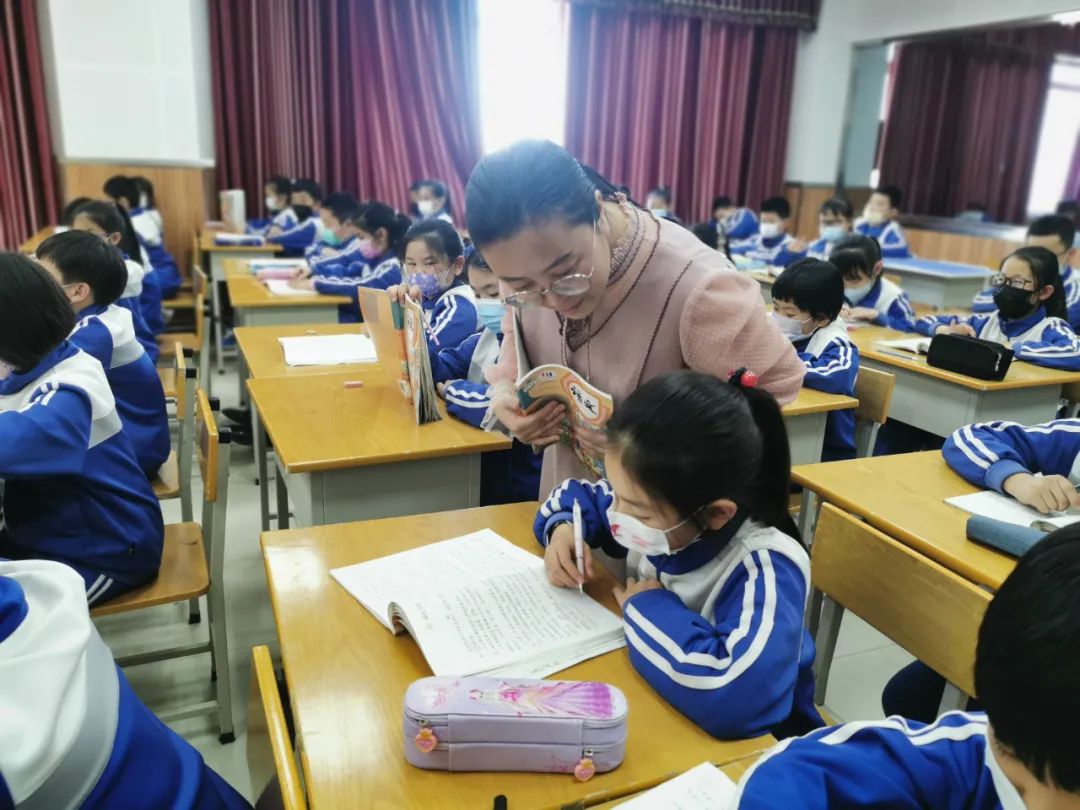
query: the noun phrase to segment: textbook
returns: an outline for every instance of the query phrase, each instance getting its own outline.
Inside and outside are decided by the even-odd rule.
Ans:
[[[929,352],[930,338],[909,338],[905,339],[882,340],[876,341],[874,345],[879,347],[896,349],[917,354],[925,354]]]
[[[613,411],[613,400],[611,396],[592,385],[574,370],[558,364],[546,364],[532,369],[519,338],[516,342],[519,375],[516,385],[520,407],[526,411],[535,410],[550,401],[558,401],[566,407],[567,415],[562,424],[559,441],[571,446],[580,461],[598,477],[605,476],[603,457],[584,447],[574,436],[574,430],[588,430],[602,432]],[[515,334],[520,335],[520,322],[515,323]]]
[[[250,270],[261,282],[272,279],[289,280],[293,278],[297,270],[307,269],[307,262],[302,259],[261,259],[257,260],[249,260],[248,265]]]
[[[1052,531],[1080,521],[1080,514],[1076,514],[1071,510],[1064,512],[1051,512],[1045,515],[1033,508],[1020,503],[1011,497],[997,492],[991,490],[946,499],[946,503],[973,514],[1016,525],[1048,531]]]
[[[282,337],[278,339],[282,347],[286,365],[290,367],[307,366],[325,366],[372,362],[377,360],[374,344],[367,336],[356,334],[342,335],[315,335],[292,337]]]
[[[713,764],[705,762],[638,796],[615,806],[623,810],[724,810],[735,797],[737,788],[734,782]]]
[[[549,583],[542,558],[487,529],[331,571],[331,576],[393,634],[410,633],[436,676],[544,677],[625,645],[621,618],[576,589],[559,588]]]
[[[271,294],[275,296],[288,297],[312,297],[318,294],[315,290],[297,288],[291,287],[289,281],[282,279],[268,279],[263,282]]]
[[[385,290],[358,287],[357,292],[364,323],[374,344],[377,356],[384,369],[414,407],[417,425],[441,420],[442,416],[437,407],[438,393],[434,382],[426,336],[426,318],[421,305],[409,298],[404,307]]]
[[[243,246],[247,247],[256,246],[261,246],[265,244],[265,239],[261,236],[241,233],[225,232],[216,232],[214,235],[214,243],[218,246]]]

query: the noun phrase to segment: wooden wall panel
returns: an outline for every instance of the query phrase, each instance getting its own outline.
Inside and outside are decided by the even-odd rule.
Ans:
[[[64,202],[79,196],[104,198],[102,187],[108,178],[117,174],[145,176],[154,184],[157,205],[163,216],[166,246],[175,258],[184,278],[190,277],[192,237],[208,219],[215,219],[217,210],[215,173],[214,168],[66,162],[60,164],[61,189]]]
[[[985,266],[994,269],[998,267],[1003,257],[1016,248],[1022,246],[1022,242],[996,238],[918,229],[909,227],[905,230],[912,252],[921,257],[948,261],[952,261]]]
[[[818,218],[820,206],[835,193],[833,185],[817,185],[788,183],[785,187],[784,195],[788,200],[792,207],[793,234],[807,241],[812,241],[817,239],[819,235],[819,223]]]

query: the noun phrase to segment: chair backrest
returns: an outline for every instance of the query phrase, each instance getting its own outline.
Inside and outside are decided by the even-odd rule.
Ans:
[[[855,429],[854,434],[856,456],[861,458],[872,456],[880,426],[887,421],[895,382],[895,374],[861,366],[856,379],[855,394],[860,403],[855,410]]]
[[[969,695],[975,695],[973,667],[978,630],[991,597],[987,591],[830,504],[824,504],[817,523],[811,557],[812,586],[850,610]]]
[[[290,738],[276,678],[268,646],[260,645],[252,648],[253,662],[249,697],[247,758],[251,783],[254,791],[258,794],[276,773],[280,794],[280,805],[276,796],[267,796],[266,804],[291,810],[306,810],[307,802],[296,758]]]
[[[191,357],[190,350],[184,350],[178,341],[174,346],[174,355],[177,431],[177,455],[181,494],[181,520],[190,523],[193,519],[193,508],[191,488],[191,468],[194,444],[195,426],[195,397],[197,385],[197,369],[187,364]]]
[[[200,266],[195,266],[193,270],[192,287],[195,303],[193,315],[194,321],[194,331],[200,352],[205,349],[205,309],[206,297],[209,287],[209,281],[207,276]]]
[[[200,389],[196,392],[195,415],[195,447],[204,489],[204,499],[208,504],[218,501],[220,436],[213,410],[205,391]]]

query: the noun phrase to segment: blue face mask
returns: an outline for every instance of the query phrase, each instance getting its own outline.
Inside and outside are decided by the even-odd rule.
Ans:
[[[820,230],[820,235],[826,242],[831,243],[838,241],[846,234],[842,226],[836,225],[832,225],[830,226],[823,226]]]
[[[341,244],[343,240],[342,237],[338,236],[333,230],[325,226],[322,230],[322,235],[321,237],[322,241],[331,246],[337,246]]]
[[[477,299],[475,303],[478,323],[484,328],[496,334],[501,333],[501,323],[506,307],[499,299]]]
[[[874,284],[875,279],[870,279],[865,283],[856,287],[846,287],[845,292],[845,297],[855,305],[859,304],[870,292]]]

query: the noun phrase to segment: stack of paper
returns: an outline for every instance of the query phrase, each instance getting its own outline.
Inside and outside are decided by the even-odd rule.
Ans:
[[[227,246],[261,246],[265,244],[265,239],[261,236],[241,233],[221,232],[215,232],[214,237],[214,241],[216,245]]]
[[[705,762],[645,793],[617,806],[626,810],[722,810],[728,807],[737,792],[735,783],[711,763]]]
[[[293,278],[297,270],[306,269],[307,265],[306,261],[302,259],[267,259],[263,260],[253,260],[249,262],[249,269],[256,275],[259,280],[278,279],[287,280]]]
[[[269,292],[275,296],[288,297],[309,297],[317,295],[315,291],[307,289],[298,289],[290,286],[289,281],[281,279],[267,279],[264,282]]]
[[[1052,512],[1045,515],[1032,508],[1022,504],[1010,497],[994,491],[985,491],[946,499],[948,503],[970,513],[1021,526],[1049,530],[1063,527],[1080,521],[1080,515],[1058,512]]]
[[[377,360],[374,343],[367,336],[352,334],[279,338],[283,351],[286,365],[291,367],[302,366],[324,366],[354,363],[373,362]]]

